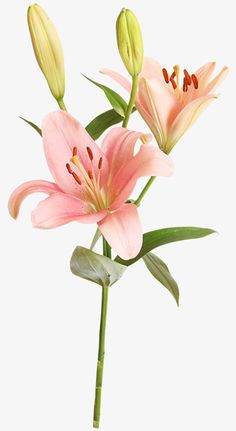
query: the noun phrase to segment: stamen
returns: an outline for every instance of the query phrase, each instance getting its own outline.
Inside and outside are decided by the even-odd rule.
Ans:
[[[93,153],[90,147],[86,147],[88,155],[90,160],[92,161],[94,156],[93,157]]]
[[[164,68],[163,67],[162,72],[166,83],[169,83],[169,78],[167,70]]]
[[[195,74],[192,74],[191,77],[191,79],[193,83],[195,89],[198,89],[198,80]]]
[[[177,86],[177,85],[173,78],[170,78],[170,81],[174,90],[176,90]]]
[[[91,180],[93,179],[93,175],[91,171],[92,170],[88,170],[88,175]]]
[[[73,174],[71,173],[73,172],[69,163],[66,164],[67,171],[68,169],[69,174]]]
[[[187,92],[188,88],[187,81],[185,77],[183,80],[183,91],[186,92]]]
[[[67,171],[68,169],[69,175],[70,173],[79,185],[82,185],[82,183],[80,179],[76,173],[72,170],[70,165],[68,162],[66,165]]]
[[[170,81],[174,90],[177,88],[177,85],[174,79],[176,75],[175,71],[171,74],[170,79]]]
[[[80,179],[76,173],[74,172],[72,172],[72,175],[73,177],[79,185],[82,185],[82,183]]]
[[[102,164],[103,160],[101,156],[98,163],[98,169],[101,170],[102,166]]]
[[[77,147],[74,147],[73,150],[73,157],[76,156],[77,156],[78,152]]]
[[[185,68],[183,71],[184,73],[187,85],[191,85],[191,78],[187,70]]]

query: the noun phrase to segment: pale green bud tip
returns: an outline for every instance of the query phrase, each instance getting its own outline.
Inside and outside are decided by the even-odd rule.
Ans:
[[[129,9],[123,8],[120,13],[117,19],[116,28],[117,41],[118,47],[120,54],[125,66],[132,77],[137,76],[141,72],[143,61],[143,43],[141,30],[137,19],[133,12]]]
[[[51,91],[56,100],[62,100],[64,96],[65,88],[64,63],[64,58],[61,43],[54,25],[46,13],[41,6],[37,4],[34,4],[28,7],[27,17],[30,34],[35,55],[40,68],[44,75]]]

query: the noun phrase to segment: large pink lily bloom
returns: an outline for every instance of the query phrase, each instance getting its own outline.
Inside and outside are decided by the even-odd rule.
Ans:
[[[139,88],[135,104],[139,112],[153,133],[159,146],[167,155],[187,130],[188,130],[211,101],[217,97],[214,92],[225,77],[228,71],[228,67],[224,67],[221,71],[215,78],[211,80],[211,76],[215,67],[215,63],[211,62],[203,66],[191,74],[184,68],[181,81],[179,66],[174,66],[173,70],[170,75],[158,62],[151,58],[145,58],[142,71],[139,77]],[[100,71],[109,76],[124,87],[127,91],[131,92],[131,83],[124,77],[118,73],[109,69],[104,69]]]
[[[9,211],[13,218],[17,217],[22,201],[30,194],[36,192],[46,193],[49,197],[39,203],[32,213],[32,222],[35,227],[46,229],[54,228],[72,221],[77,221],[83,223],[96,223],[108,242],[123,259],[130,259],[137,255],[142,245],[142,229],[136,205],[126,202],[134,188],[138,178],[144,176],[168,176],[172,174],[173,166],[172,160],[156,146],[148,142],[152,136],[118,127],[108,132],[100,148],[76,119],[62,111],[51,113],[43,120],[42,132],[45,154],[49,168],[56,183],[40,180],[29,181],[19,186],[12,194],[9,201]],[[147,143],[141,145],[139,151],[134,155],[135,144],[138,138],[144,139]]]

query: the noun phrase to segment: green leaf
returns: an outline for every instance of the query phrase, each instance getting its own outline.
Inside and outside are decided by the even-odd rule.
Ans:
[[[71,257],[70,266],[72,273],[81,278],[86,279],[102,286],[103,287],[108,287],[112,285],[121,278],[126,268],[125,266],[113,261],[107,257],[103,256],[92,251],[86,248],[78,246],[75,249]]]
[[[139,253],[135,258],[128,260],[123,260],[118,255],[115,259],[115,261],[127,266],[128,266],[134,263],[144,256],[149,252],[154,249],[162,245],[178,241],[199,238],[204,237],[211,234],[216,232],[214,230],[206,228],[192,227],[174,227],[170,228],[166,228],[148,232],[143,235],[143,244],[141,249]]]
[[[177,305],[179,305],[179,291],[178,286],[176,282],[173,278],[166,264],[159,258],[153,253],[147,253],[143,258],[143,260],[147,268],[150,272],[161,284],[167,288],[172,295],[176,301]]]
[[[103,132],[113,125],[117,124],[123,121],[123,117],[118,114],[114,109],[111,109],[99,115],[92,120],[86,127],[87,131],[94,140],[98,139],[102,134]]]
[[[37,131],[40,135],[41,137],[42,135],[42,130],[36,125],[32,122],[20,116],[19,118],[21,119],[28,124]]]
[[[108,87],[101,84],[91,79],[83,74],[82,74],[85,78],[104,91],[105,94],[110,103],[116,112],[123,117],[125,117],[126,112],[127,108],[127,104],[123,98],[117,93],[113,90]]]
[[[97,228],[93,238],[90,246],[90,250],[94,250],[93,249],[98,241],[102,235],[100,230],[101,229]]]

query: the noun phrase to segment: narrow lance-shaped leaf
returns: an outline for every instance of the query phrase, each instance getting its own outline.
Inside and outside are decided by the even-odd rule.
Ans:
[[[173,242],[204,237],[211,234],[216,232],[213,230],[208,228],[190,227],[174,227],[170,228],[166,228],[148,232],[143,235],[143,244],[141,249],[138,255],[133,259],[128,260],[124,260],[117,256],[114,260],[118,262],[128,266],[134,263],[147,254],[147,253],[160,246],[166,244]]]
[[[97,139],[102,135],[102,133],[110,127],[123,121],[123,117],[117,113],[114,109],[111,109],[99,115],[92,120],[86,127],[87,132],[89,133],[92,138],[96,140]]]
[[[35,130],[39,133],[40,136],[42,136],[42,131],[37,125],[30,121],[20,116],[19,118],[21,119],[28,124]]]
[[[85,78],[98,87],[103,90],[107,98],[114,109],[117,113],[123,117],[125,116],[127,108],[127,104],[123,98],[117,93],[113,90],[108,87],[93,80],[83,74],[82,74]]]
[[[178,286],[176,282],[173,278],[166,264],[158,257],[153,253],[150,252],[143,257],[143,260],[146,266],[149,271],[161,284],[167,288],[172,295],[176,301],[177,305],[179,305],[179,291]]]
[[[74,251],[71,258],[70,266],[72,273],[81,278],[86,279],[102,286],[103,287],[108,287],[112,285],[121,278],[126,268],[126,266],[113,261],[107,257],[103,256],[92,251],[86,248],[78,246]]]

